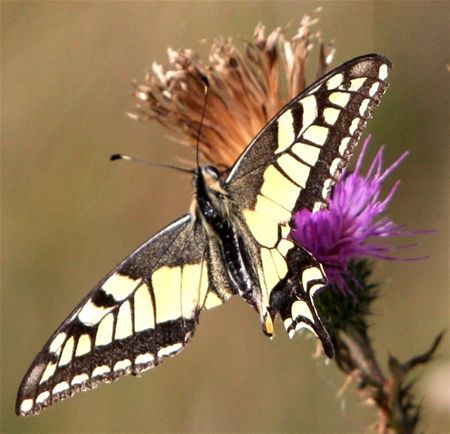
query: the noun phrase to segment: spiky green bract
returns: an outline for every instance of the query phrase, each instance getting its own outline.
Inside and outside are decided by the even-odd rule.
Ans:
[[[346,277],[346,283],[353,297],[350,297],[338,288],[332,285],[320,293],[315,298],[315,303],[320,315],[327,329],[332,336],[340,330],[344,330],[350,327],[354,328],[360,333],[366,333],[368,326],[368,318],[371,313],[371,304],[376,298],[378,293],[376,284],[370,282],[372,271],[372,261],[366,260],[351,261],[348,267],[350,272]]]

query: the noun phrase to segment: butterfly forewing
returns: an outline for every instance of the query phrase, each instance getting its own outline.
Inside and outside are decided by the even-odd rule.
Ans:
[[[205,307],[212,307],[220,303],[221,299],[207,300],[208,286],[208,267],[204,256],[205,234],[202,226],[192,222],[190,216],[186,216],[168,227],[146,243],[118,266],[90,293],[56,331],[33,362],[20,387],[16,410],[19,415],[34,414],[56,401],[71,396],[78,391],[92,388],[101,382],[110,382],[125,374],[141,372],[158,364],[165,358],[179,352],[186,344],[194,332],[200,310]]]
[[[281,221],[293,212],[303,208],[316,209],[326,202],[330,189],[346,166],[366,123],[387,87],[386,79],[391,63],[385,57],[373,54],[356,58],[340,66],[309,87],[285,106],[254,139],[232,169],[227,180],[232,191],[242,199],[241,207],[245,209],[259,209],[258,199],[263,202],[264,214],[273,214],[276,220]],[[276,204],[271,213],[267,211],[266,201]]]

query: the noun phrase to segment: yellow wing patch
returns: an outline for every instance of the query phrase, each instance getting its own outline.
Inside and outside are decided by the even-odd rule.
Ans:
[[[275,167],[271,165],[264,171],[264,180],[261,189],[261,194],[288,210],[292,210],[300,192],[300,188],[298,187],[278,171]]]
[[[181,273],[181,315],[185,318],[193,318],[199,307],[199,303],[202,303],[206,294],[208,288],[207,273],[207,267],[205,261],[200,262],[202,263],[194,264],[189,264],[182,266]]]
[[[287,110],[286,112],[282,114],[278,120],[278,140],[276,153],[284,151],[293,143],[295,139],[295,135],[293,125],[293,120],[294,122],[293,116],[291,110]]]
[[[251,210],[244,210],[243,214],[247,225],[249,228],[252,234],[259,244],[266,247],[274,247],[278,240],[278,223],[268,215],[263,213]]]
[[[312,125],[303,133],[303,138],[320,146],[324,145],[327,139],[329,130],[327,127],[316,125]]]
[[[291,216],[291,212],[276,202],[266,197],[259,194],[256,201],[255,210],[257,212],[264,215],[269,216],[275,221],[279,223],[286,223],[290,220]]]
[[[302,123],[302,127],[298,134],[298,138],[302,135],[307,128],[309,128],[312,123],[316,120],[318,113],[317,101],[314,95],[310,95],[300,100],[300,102],[303,108]]]
[[[97,330],[95,341],[95,345],[98,346],[107,345],[112,342],[113,334],[114,319],[113,314],[107,314],[104,318],[100,323]]]
[[[102,286],[103,291],[107,294],[112,295],[115,301],[121,301],[126,299],[139,285],[142,279],[134,280],[127,276],[118,273],[114,273]]]
[[[277,269],[274,262],[273,258],[271,254],[271,250],[262,247],[261,252],[261,258],[263,270],[263,273],[267,289],[270,291],[280,280]]]
[[[90,336],[88,334],[84,334],[80,336],[78,340],[77,345],[75,356],[79,357],[90,352],[91,351],[91,347],[92,345]]]
[[[289,176],[289,178],[302,188],[305,188],[310,172],[310,167],[302,163],[290,155],[288,154],[284,154],[279,157],[277,161],[282,170]],[[301,188],[297,188],[297,197],[300,192]],[[292,205],[292,208],[295,203]]]
[[[206,262],[204,260],[196,264],[189,264],[171,267],[165,266],[160,268],[153,273],[152,278],[152,284],[155,295],[156,303],[157,321],[162,322],[177,319],[181,317],[188,319],[193,318],[203,304],[208,290],[208,274]]]
[[[117,318],[115,334],[115,339],[123,339],[127,337],[132,335],[133,331],[132,318],[132,314],[129,301],[126,301],[120,306]]]
[[[136,333],[148,329],[153,329],[155,326],[154,308],[152,300],[150,294],[148,286],[144,283],[136,292],[134,296],[134,326]]]
[[[181,267],[172,267],[164,266],[155,271],[152,276],[152,286],[155,294],[157,321],[162,322],[178,319],[181,315]]]

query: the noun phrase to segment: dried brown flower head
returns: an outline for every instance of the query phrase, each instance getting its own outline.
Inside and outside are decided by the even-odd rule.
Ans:
[[[323,75],[334,54],[332,44],[326,48],[320,41],[320,33],[311,31],[318,19],[305,14],[296,33],[289,39],[285,34],[287,29],[277,28],[266,36],[266,27],[259,23],[254,32],[252,41],[244,41],[243,53],[234,45],[231,39],[218,39],[213,42],[207,62],[201,60],[195,51],[188,49],[174,50],[168,48],[169,67],[165,68],[161,64],[153,63],[152,68],[148,73],[144,84],[135,84],[134,94],[139,100],[137,111],[129,116],[139,120],[155,119],[175,133],[182,143],[195,146],[204,98],[204,88],[201,78],[206,76],[210,85],[207,107],[201,132],[199,150],[203,157],[216,166],[230,167],[248,144],[285,103],[305,89],[305,68],[308,57],[315,43],[321,44],[317,76]]]

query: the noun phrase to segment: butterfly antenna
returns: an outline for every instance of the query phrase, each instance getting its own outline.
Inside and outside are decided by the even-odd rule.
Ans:
[[[175,166],[175,165],[156,163],[149,161],[140,159],[126,155],[122,154],[113,154],[110,158],[111,161],[122,160],[131,161],[147,166],[165,168],[172,169],[181,172],[185,173],[194,174],[196,170],[192,169],[188,169],[181,167]]]
[[[209,92],[209,84],[208,80],[206,76],[202,75],[201,80],[204,86],[204,90],[205,94],[202,110],[201,114],[200,123],[197,135],[196,146],[196,164],[197,170],[199,167],[199,145],[201,133],[205,112],[206,110],[207,100]]]

